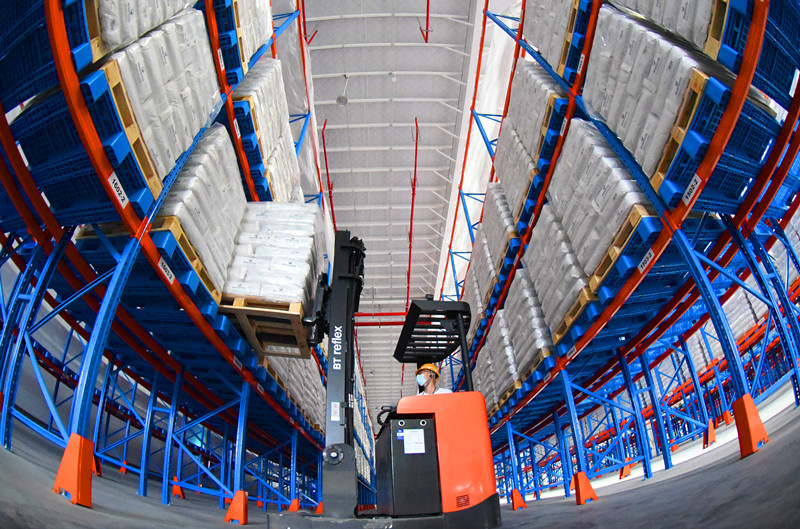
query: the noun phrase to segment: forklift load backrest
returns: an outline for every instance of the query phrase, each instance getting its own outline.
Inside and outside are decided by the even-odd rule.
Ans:
[[[434,414],[441,489],[442,511],[445,513],[463,510],[480,503],[496,493],[494,467],[484,397],[480,392],[460,392],[455,393],[421,396],[413,396],[402,398],[398,403],[397,414]]]

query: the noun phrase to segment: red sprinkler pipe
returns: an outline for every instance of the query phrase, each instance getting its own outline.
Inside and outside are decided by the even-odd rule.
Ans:
[[[429,43],[430,21],[430,0],[427,0],[426,15],[426,26],[424,30],[421,26],[419,28],[422,35],[425,43]]]
[[[411,264],[412,255],[413,233],[413,226],[415,202],[417,178],[418,147],[419,141],[419,128],[417,119],[415,116],[415,129],[416,127],[415,141],[414,171],[412,185],[412,199],[410,217],[410,226],[408,235],[409,243],[408,258],[407,281],[407,294],[405,308],[407,313],[410,301],[410,286]]]
[[[325,131],[327,124],[327,119],[325,119],[321,133],[323,148],[324,159],[327,183],[331,213],[332,220],[334,231],[336,230],[336,222],[334,210],[332,192],[332,188],[329,173],[327,153]]]

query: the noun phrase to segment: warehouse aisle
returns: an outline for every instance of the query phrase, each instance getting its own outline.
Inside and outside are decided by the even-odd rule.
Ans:
[[[650,481],[631,479],[598,490],[600,501],[577,507],[573,498],[556,498],[528,502],[528,510],[513,512],[508,505],[503,507],[503,527],[516,528],[555,527],[562,529],[625,527],[629,528],[742,527],[783,528],[800,526],[800,456],[800,410],[792,406],[765,423],[772,440],[754,456],[739,461],[738,443],[731,442],[704,454],[694,461],[655,474]],[[232,527],[222,522],[224,514],[210,498],[187,492],[185,500],[175,500],[169,508],[161,505],[159,484],[151,481],[149,498],[135,495],[137,477],[132,474],[124,476],[106,466],[104,477],[94,484],[92,510],[72,506],[49,490],[61,451],[19,427],[15,453],[0,450],[0,524],[5,529],[52,527],[66,528],[89,527],[112,527],[116,529],[185,527],[200,528]],[[250,507],[250,525],[257,527],[264,522],[260,512]]]

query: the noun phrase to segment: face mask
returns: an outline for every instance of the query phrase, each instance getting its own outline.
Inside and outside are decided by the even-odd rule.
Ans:
[[[419,386],[424,386],[426,381],[425,377],[423,374],[420,374],[416,375],[416,381]]]

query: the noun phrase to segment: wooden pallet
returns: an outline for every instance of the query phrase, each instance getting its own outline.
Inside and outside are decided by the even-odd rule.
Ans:
[[[598,299],[596,295],[592,293],[590,287],[586,285],[579,293],[577,299],[573,303],[562,320],[558,325],[553,333],[553,341],[556,346],[566,334],[584,310],[588,304]]]
[[[715,0],[712,9],[712,15],[704,48],[704,53],[715,60],[718,58],[719,52],[722,46],[722,41],[729,11],[729,0]]]
[[[557,71],[559,75],[563,76],[571,45],[580,4],[581,0],[573,0],[567,26],[561,55]]]
[[[637,228],[642,219],[659,216],[649,206],[637,204],[633,206],[628,216],[619,228],[614,238],[605,255],[598,265],[595,271],[589,278],[589,286],[592,293],[596,293],[609,272],[622,254],[624,250]]]
[[[93,63],[109,53],[110,50],[105,46],[101,37],[101,28],[99,14],[99,0],[84,0],[86,22],[92,51]]]
[[[236,30],[238,50],[242,68],[242,74],[243,76],[247,74],[249,69],[248,61],[244,54],[243,40],[240,20],[239,5],[239,0],[232,0],[232,7],[234,11],[234,17]]]
[[[280,303],[270,302],[253,298],[224,296],[219,308],[220,312],[230,314],[235,317],[236,325],[259,356],[281,356],[295,358],[309,358],[311,353],[307,342],[308,336],[308,329],[302,324],[303,308],[301,303]],[[270,346],[279,346],[292,348],[296,350],[296,354],[290,353],[280,353],[272,351]]]
[[[694,118],[698,108],[709,77],[697,69],[693,69],[689,83],[684,94],[682,102],[679,108],[676,120],[673,126],[669,137],[663,149],[661,157],[655,173],[650,180],[653,187],[657,192],[665,179],[670,167],[676,156]]]
[[[101,68],[105,74],[118,114],[133,153],[149,189],[156,198],[160,195],[163,185],[152,157],[143,137],[122,79],[118,61],[109,59]]]

